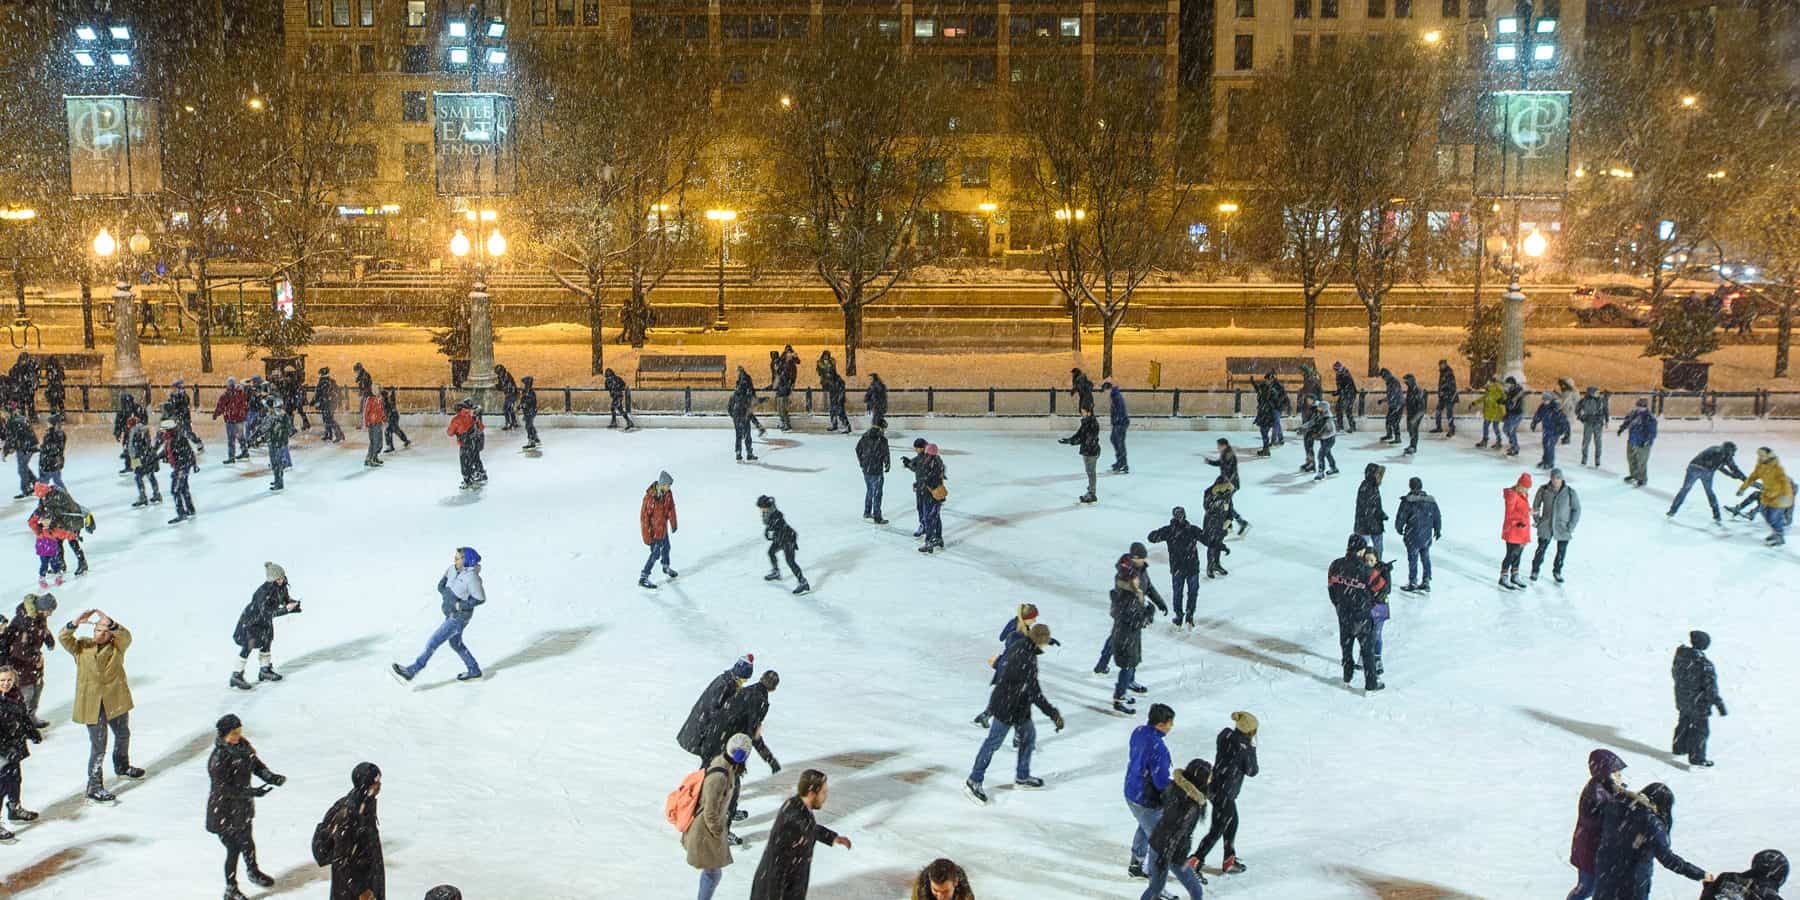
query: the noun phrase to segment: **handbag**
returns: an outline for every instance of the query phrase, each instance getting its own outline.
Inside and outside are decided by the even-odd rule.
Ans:
[[[1385,601],[1380,601],[1373,604],[1371,608],[1371,620],[1378,623],[1388,620],[1390,613],[1389,604]]]
[[[933,499],[940,503],[944,502],[947,498],[947,487],[942,484],[930,489],[930,494]]]

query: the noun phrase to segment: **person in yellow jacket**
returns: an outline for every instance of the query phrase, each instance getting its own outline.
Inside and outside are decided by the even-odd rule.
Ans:
[[[87,797],[98,802],[111,802],[116,798],[103,787],[101,763],[107,748],[107,732],[110,727],[114,741],[112,760],[116,775],[134,779],[142,778],[145,772],[129,763],[129,715],[133,702],[124,665],[124,657],[132,642],[132,634],[100,610],[89,609],[63,627],[58,637],[62,647],[74,657],[77,667],[75,704],[72,720],[87,727],[90,740]],[[77,638],[76,629],[90,621],[94,621],[94,635],[90,638]]]
[[[1765,518],[1773,532],[1764,542],[1771,546],[1779,546],[1785,543],[1784,531],[1792,522],[1794,498],[1794,484],[1782,467],[1779,459],[1769,446],[1757,449],[1757,464],[1742,482],[1737,492],[1741,494],[1753,484],[1760,482],[1762,511]]]
[[[1497,375],[1490,377],[1480,397],[1470,403],[1470,409],[1481,408],[1483,427],[1482,437],[1476,448],[1486,448],[1489,444],[1489,433],[1492,432],[1494,444],[1497,449],[1503,445],[1503,437],[1501,424],[1505,417],[1505,390]]]

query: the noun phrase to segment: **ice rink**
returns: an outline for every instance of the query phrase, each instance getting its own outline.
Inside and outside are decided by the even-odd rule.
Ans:
[[[228,467],[215,429],[192,485],[199,518],[171,527],[172,503],[139,511],[106,429],[91,425],[71,433],[68,487],[97,514],[89,574],[59,589],[55,626],[98,606],[132,630],[133,762],[149,771],[106,808],[81,797],[87,737],[70,719],[74,667],[61,648],[50,654],[42,716],[55,723],[24,765],[24,802],[44,815],[0,851],[0,897],[193,899],[222,891],[222,846],[202,828],[214,719],[235,711],[266,764],[291,780],[257,803],[256,842],[277,887],[248,896],[324,897],[328,875],[307,853],[312,828],[363,759],[378,763],[390,900],[450,881],[473,900],[688,897],[696,884],[662,801],[694,764],[673,737],[699,690],[743,652],[782,675],[764,731],[782,772],[752,757],[742,796],[746,839],[717,896],[745,898],[775,810],[808,766],[828,772],[832,790],[819,821],[854,839],[855,849],[818,848],[812,897],[900,899],[918,868],[939,855],[961,862],[983,900],[1135,899],[1145,883],[1125,877],[1132,823],[1120,794],[1131,721],[1109,711],[1111,681],[1090,673],[1110,625],[1106,600],[1114,559],[1184,504],[1198,521],[1208,465],[1218,425],[1132,433],[1130,476],[1102,476],[1097,506],[1084,507],[1071,421],[896,426],[884,528],[863,521],[852,437],[799,432],[758,448],[759,464],[732,463],[726,423],[632,432],[546,427],[541,457],[490,416],[486,490],[462,493],[443,427],[406,422],[417,443],[377,471],[362,467],[363,434],[338,447],[297,439],[286,493],[270,494],[263,457]],[[1759,444],[1794,448],[1792,425],[1665,423],[1646,490],[1623,485],[1623,440],[1609,436],[1603,469],[1580,469],[1574,447],[1561,457],[1584,506],[1563,586],[1496,589],[1502,490],[1537,459],[1535,434],[1514,460],[1428,435],[1416,460],[1380,443],[1373,423],[1337,443],[1342,475],[1320,484],[1301,474],[1297,439],[1265,461],[1245,455],[1239,509],[1254,524],[1225,560],[1231,576],[1200,584],[1200,628],[1178,636],[1163,617],[1148,629],[1139,680],[1176,711],[1174,762],[1205,756],[1234,709],[1258,716],[1261,774],[1244,785],[1239,848],[1247,873],[1210,876],[1209,896],[1285,900],[1561,897],[1573,883],[1568,842],[1590,749],[1617,750],[1633,787],[1665,780],[1677,795],[1674,849],[1710,871],[1741,869],[1764,846],[1796,851],[1791,785],[1800,778],[1794,551],[1764,547],[1762,524],[1712,525],[1699,492],[1673,523],[1662,516],[1689,456],[1715,440],[1735,439],[1746,471]],[[1386,637],[1386,691],[1370,696],[1341,684],[1324,568],[1344,550],[1358,478],[1368,461],[1389,465],[1383,496],[1390,515],[1414,474],[1440,502],[1445,522],[1430,596],[1395,593]],[[1013,753],[1003,747],[987,777],[993,805],[978,809],[960,792],[982,735],[968,720],[984,707],[996,633],[1023,601],[1035,602],[1062,645],[1042,657],[1043,690],[1068,721],[1059,735],[1039,716],[1041,793],[1012,790]],[[1670,654],[1693,627],[1707,630],[1731,717],[1712,720],[1715,769],[1691,771],[1671,758]],[[447,647],[409,688],[385,670],[414,656],[440,619],[435,582],[461,545],[480,550],[488,595],[466,635],[488,678],[464,685]],[[283,564],[306,612],[278,620],[274,659],[286,682],[229,690],[234,624],[268,560]],[[949,473],[943,554],[916,554],[909,477],[898,456],[921,433],[940,445]],[[669,470],[682,527],[672,540],[679,580],[652,593],[633,584],[644,557],[637,512],[646,485]],[[755,497],[772,493],[796,529],[812,595],[769,584]],[[16,500],[7,559],[15,584],[5,612],[36,586],[28,501]],[[1659,870],[1654,898],[1694,898],[1700,886]],[[1166,554],[1153,544],[1150,575],[1168,593]]]

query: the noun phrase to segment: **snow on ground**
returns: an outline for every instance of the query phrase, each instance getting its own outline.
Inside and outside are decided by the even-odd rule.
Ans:
[[[218,465],[219,435],[194,480],[198,521],[166,527],[172,504],[138,511],[103,432],[85,428],[73,438],[69,485],[98,515],[91,574],[61,589],[58,622],[98,605],[132,628],[133,760],[150,771],[110,809],[80,799],[86,735],[69,721],[74,669],[60,648],[50,662],[44,715],[56,723],[25,765],[25,800],[46,814],[0,854],[0,896],[190,898],[218,891],[222,848],[202,827],[213,720],[235,711],[266,762],[291,780],[258,803],[257,842],[278,896],[323,896],[325,875],[307,856],[311,827],[365,758],[384,768],[381,810],[391,898],[412,898],[447,880],[473,898],[679,897],[695,885],[661,801],[694,763],[672,740],[697,691],[744,651],[783,675],[765,731],[783,772],[753,760],[743,794],[747,839],[718,896],[745,897],[775,809],[806,767],[828,771],[834,788],[820,820],[854,839],[856,849],[819,848],[813,881],[815,898],[900,898],[917,868],[940,854],[964,863],[981,898],[1135,898],[1143,885],[1124,876],[1132,824],[1119,794],[1130,722],[1108,711],[1109,682],[1089,673],[1109,624],[1106,597],[1114,558],[1183,504],[1198,514],[1213,432],[1142,432],[1131,439],[1133,474],[1102,479],[1099,506],[1082,508],[1079,459],[1042,433],[929,429],[948,461],[947,553],[915,554],[907,471],[894,465],[884,529],[863,522],[851,438],[810,433],[771,442],[757,466],[730,463],[725,429],[549,430],[541,459],[519,454],[520,438],[490,429],[489,488],[459,493],[453,453],[438,430],[376,472],[363,469],[359,434],[339,448],[300,443],[286,494],[270,495],[262,470]],[[1622,444],[1609,442],[1606,469],[1570,472],[1585,504],[1566,584],[1509,594],[1494,588],[1502,489],[1525,465],[1431,438],[1409,463],[1362,431],[1338,444],[1344,475],[1319,485],[1296,476],[1299,447],[1245,463],[1241,509],[1255,524],[1227,559],[1229,579],[1202,583],[1200,630],[1181,637],[1153,624],[1139,678],[1179,713],[1171,744],[1177,762],[1212,754],[1214,735],[1239,708],[1259,716],[1262,774],[1245,785],[1240,850],[1250,872],[1212,878],[1216,898],[1552,897],[1573,883],[1566,847],[1590,748],[1620,751],[1633,786],[1667,780],[1679,797],[1675,847],[1709,869],[1741,868],[1763,846],[1793,846],[1791,785],[1800,775],[1791,688],[1800,679],[1792,552],[1763,548],[1761,526],[1711,526],[1698,494],[1674,523],[1661,516],[1687,457],[1719,435],[1668,431],[1656,450],[1649,490],[1621,484]],[[1384,495],[1390,512],[1415,473],[1445,508],[1434,594],[1396,595],[1387,637],[1387,691],[1368,697],[1341,684],[1323,571],[1348,534],[1357,473],[1372,459],[1390,465]],[[995,634],[1020,601],[1036,602],[1064,645],[1043,657],[1043,688],[1069,721],[1059,735],[1040,716],[1042,793],[1014,792],[1007,748],[988,773],[994,805],[977,809],[959,792],[982,735],[968,720],[983,707]],[[1672,728],[1669,655],[1691,627],[1709,630],[1731,718],[1714,719],[1715,770],[1690,772],[1664,754]],[[439,619],[435,580],[462,543],[482,552],[489,597],[467,635],[489,678],[462,685],[447,647],[410,689],[389,678],[388,662],[410,660]],[[289,680],[242,694],[227,689],[234,623],[268,560],[284,564],[306,612],[278,622],[275,659]],[[673,540],[679,581],[653,593],[632,585],[645,552],[636,525],[639,497],[661,468],[672,472],[682,528]],[[773,493],[797,529],[812,596],[767,583],[755,496]],[[32,542],[20,526],[8,552],[17,595],[31,589]],[[1663,872],[1654,897],[1693,897],[1699,887]],[[1765,437],[1753,423],[1736,435],[1742,463]],[[1166,557],[1154,549],[1151,574],[1167,590]]]

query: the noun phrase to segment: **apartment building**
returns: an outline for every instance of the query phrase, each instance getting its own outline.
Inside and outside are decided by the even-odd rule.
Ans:
[[[1734,71],[1763,74],[1765,89],[1789,92],[1800,90],[1800,7],[1789,0],[1603,0],[1595,5],[1594,39],[1610,50],[1628,52],[1634,64],[1654,67],[1676,79],[1690,73],[1699,74],[1725,63]]]

